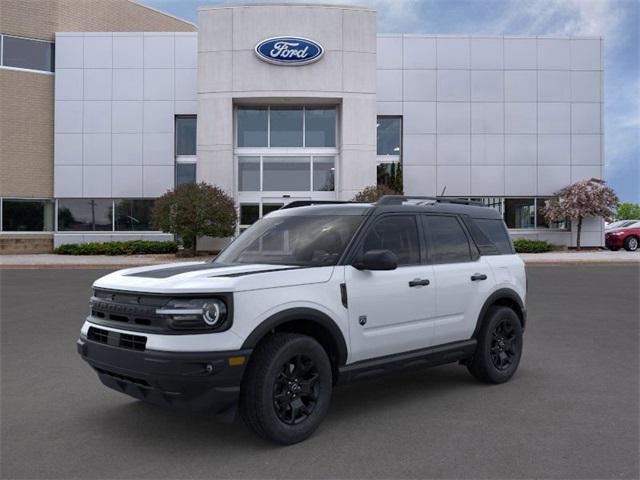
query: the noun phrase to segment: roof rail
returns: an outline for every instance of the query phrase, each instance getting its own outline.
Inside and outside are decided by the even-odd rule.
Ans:
[[[281,207],[280,210],[300,207],[316,205],[337,204],[348,204],[359,203],[357,202],[346,201],[328,200],[295,200]]]
[[[429,203],[445,203],[471,205],[481,205],[480,203],[468,200],[461,199],[437,197],[423,196],[390,195],[385,195],[377,201],[376,205],[399,205],[406,201],[417,200],[416,204]]]

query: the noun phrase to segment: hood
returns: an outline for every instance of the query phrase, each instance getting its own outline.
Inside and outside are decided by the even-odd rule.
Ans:
[[[114,272],[95,281],[93,287],[98,288],[146,293],[208,293],[242,291],[326,282],[330,279],[334,267],[317,267],[311,268],[295,266],[260,264],[226,265],[208,262],[184,262],[178,263],[132,268]]]

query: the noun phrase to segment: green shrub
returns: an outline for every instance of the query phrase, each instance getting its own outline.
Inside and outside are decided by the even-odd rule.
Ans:
[[[554,246],[548,242],[541,240],[521,239],[517,239],[513,241],[515,249],[517,253],[541,253],[548,252],[553,250]]]
[[[54,253],[68,255],[123,255],[146,254],[156,254],[175,253],[178,247],[175,241],[162,241],[134,240],[132,241],[114,241],[99,243],[91,243],[69,244],[62,245],[54,249]]]

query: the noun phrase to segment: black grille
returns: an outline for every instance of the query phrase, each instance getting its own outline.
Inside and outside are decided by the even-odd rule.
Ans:
[[[117,347],[133,350],[144,351],[146,347],[146,342],[147,338],[143,336],[119,333],[94,327],[89,327],[87,338],[92,341]]]
[[[94,367],[97,372],[103,375],[106,375],[113,378],[117,380],[121,380],[143,386],[148,387],[151,385],[145,380],[125,375],[95,367]]]

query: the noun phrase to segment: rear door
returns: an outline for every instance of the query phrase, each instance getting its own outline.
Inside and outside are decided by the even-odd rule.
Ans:
[[[433,283],[433,267],[424,263],[424,250],[420,240],[419,216],[412,214],[389,214],[376,218],[364,234],[356,250],[356,259],[368,250],[385,249],[392,251],[398,258],[398,269],[387,271],[361,271],[350,265],[345,267],[345,278],[348,295],[349,326],[351,349],[350,361],[355,362],[360,360],[414,350],[430,346],[433,342],[435,307],[435,287]]]
[[[434,344],[438,345],[470,338],[475,327],[478,315],[484,301],[495,282],[491,267],[479,254],[475,245],[471,240],[461,220],[456,215],[422,215],[422,221],[428,244],[429,262],[432,264],[436,289],[437,318],[434,327]]]

